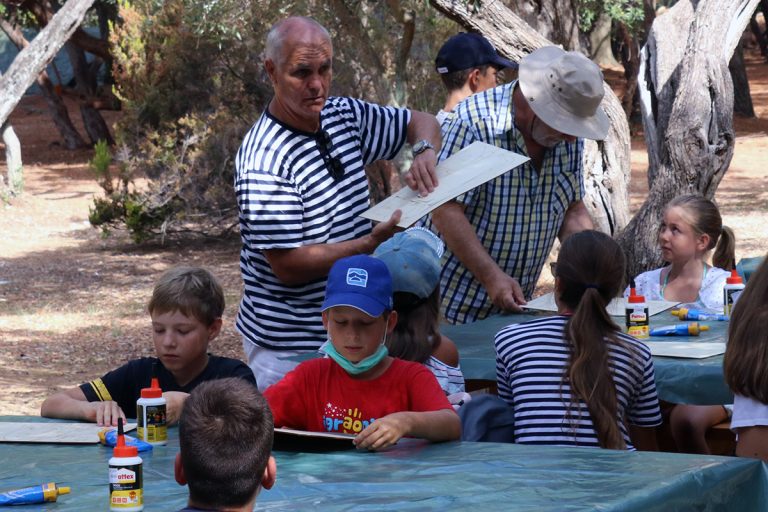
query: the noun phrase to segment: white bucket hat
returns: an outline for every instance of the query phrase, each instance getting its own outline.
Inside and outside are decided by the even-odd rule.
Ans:
[[[610,123],[608,117],[600,106],[604,93],[602,72],[597,65],[580,53],[576,52],[567,52],[556,46],[547,46],[534,51],[521,60],[519,67],[519,83],[523,94],[536,116],[553,129],[568,135],[596,140],[601,140],[606,137]]]

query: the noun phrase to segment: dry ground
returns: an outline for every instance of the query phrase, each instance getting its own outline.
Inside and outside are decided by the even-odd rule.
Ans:
[[[132,358],[152,353],[150,326],[144,308],[156,276],[169,267],[182,262],[210,267],[225,286],[227,302],[225,328],[211,348],[217,353],[241,358],[240,341],[232,326],[241,289],[238,265],[239,241],[170,243],[136,246],[121,232],[104,239],[86,220],[93,195],[100,191],[87,169],[91,151],[66,151],[59,148],[57,135],[40,98],[27,98],[17,107],[10,120],[22,142],[26,188],[24,194],[7,205],[0,203],[0,340],[0,414],[37,414],[43,397],[62,387],[76,385]],[[735,229],[738,240],[738,257],[764,255],[768,249],[768,182],[764,168],[768,142],[768,66],[754,55],[749,61],[748,68],[758,119],[735,119],[738,137],[733,162],[716,195],[726,223]],[[647,190],[644,175],[647,164],[642,136],[633,138],[631,199],[634,209],[640,205]],[[545,271],[539,287],[544,290],[551,286]],[[0,174],[7,172],[2,161]]]

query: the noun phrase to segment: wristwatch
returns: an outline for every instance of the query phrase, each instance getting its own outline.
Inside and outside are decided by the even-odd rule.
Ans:
[[[413,145],[412,150],[413,156],[416,156],[422,153],[428,149],[435,149],[433,145],[426,139],[423,139],[418,141]]]

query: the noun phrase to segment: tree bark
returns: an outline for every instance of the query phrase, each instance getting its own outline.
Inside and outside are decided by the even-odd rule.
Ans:
[[[612,124],[605,141],[585,141],[584,170],[584,182],[586,190],[584,200],[597,229],[615,236],[629,221],[628,187],[630,168],[630,152],[628,123],[620,103],[608,85],[604,83],[605,95],[602,105]],[[430,4],[466,28],[481,33],[492,42],[500,53],[516,62],[535,49],[552,44],[534,30],[519,17],[499,2],[484,2],[471,13],[465,3],[452,0],[430,0]]]
[[[671,9],[655,20],[647,42],[641,53],[640,94],[645,135],[649,158],[649,195],[642,207],[618,239],[628,256],[628,275],[634,275],[660,265],[662,261],[657,248],[657,234],[662,210],[668,201],[682,193],[699,193],[712,199],[732,157],[735,137],[732,124],[733,112],[733,90],[727,64],[759,0],[680,0]]]
[[[733,83],[734,97],[734,113],[744,117],[755,118],[755,113],[751,97],[748,79],[744,61],[742,46],[739,44],[734,52],[729,64],[729,69]]]
[[[567,50],[586,52],[585,44],[581,37],[578,21],[578,1],[570,0],[505,0],[504,4],[536,32],[554,44],[561,45]]]
[[[53,121],[64,141],[64,146],[68,149],[75,149],[87,147],[87,145],[73,124],[70,118],[66,107],[62,99],[56,91],[48,76],[47,72],[43,69],[35,79],[42,92],[48,105]],[[19,56],[30,47],[30,43],[24,38],[23,34],[19,28],[11,26],[6,20],[0,19],[0,27],[14,44],[21,50]]]
[[[7,170],[7,188],[11,195],[15,196],[20,195],[23,191],[23,171],[21,150],[19,140],[10,124],[6,123],[0,127],[0,132],[2,132],[2,139],[5,146],[5,151]],[[2,179],[0,179],[0,186],[2,183]]]
[[[95,0],[68,0],[54,16],[51,21],[37,36],[28,47],[24,48],[14,60],[0,80],[0,89],[3,93],[0,103],[0,126],[5,122],[23,94],[81,23],[87,11]]]
[[[619,63],[613,53],[612,46],[612,21],[608,13],[602,12],[594,24],[589,33],[590,49],[590,57],[597,63],[603,66],[618,67]]]

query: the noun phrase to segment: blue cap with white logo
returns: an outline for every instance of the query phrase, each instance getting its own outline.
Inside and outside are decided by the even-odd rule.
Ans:
[[[325,298],[322,307],[322,311],[337,306],[349,306],[360,310],[370,316],[375,317],[382,315],[384,311],[393,309],[392,294],[392,279],[386,264],[380,260],[367,255],[357,255],[339,259],[332,267],[328,276]]]

